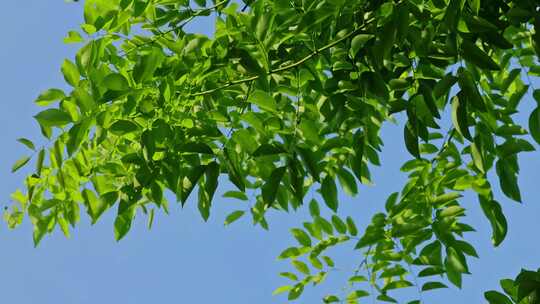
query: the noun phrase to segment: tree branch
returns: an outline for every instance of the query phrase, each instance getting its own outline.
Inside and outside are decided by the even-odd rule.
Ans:
[[[314,51],[305,57],[298,61],[288,65],[275,69],[268,71],[265,76],[267,76],[278,73],[286,71],[297,67],[301,65],[317,55],[322,52],[328,49],[333,47],[351,37],[359,32],[365,28],[368,24],[374,20],[373,18],[367,21],[361,26],[342,37]],[[216,88],[207,90],[200,92],[188,95],[188,97],[194,97],[198,96],[207,95],[226,88],[236,85],[256,80],[260,78],[260,74],[259,76],[254,76],[243,79],[232,81],[224,84]]]
[[[141,47],[153,44],[160,38],[172,32],[182,28],[186,25],[192,20],[196,17],[213,10],[227,3],[230,0],[223,0],[210,7],[202,9],[196,10],[195,9],[194,13],[181,24],[163,32],[161,32],[148,41],[142,44],[138,45],[132,49],[128,50],[119,56],[124,56]]]

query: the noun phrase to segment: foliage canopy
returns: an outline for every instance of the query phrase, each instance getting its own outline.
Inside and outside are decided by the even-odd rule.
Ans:
[[[39,149],[28,139],[18,140],[35,152],[35,172],[26,178],[26,190],[13,193],[14,204],[4,217],[11,228],[18,226],[27,214],[34,226],[35,244],[58,226],[66,234],[79,220],[82,207],[95,223],[107,209],[118,208],[114,229],[116,240],[125,237],[138,210],[148,215],[150,226],[156,209],[168,212],[167,189],[183,205],[196,188],[200,213],[207,220],[218,185],[227,179],[237,188],[224,196],[254,202],[250,211],[254,223],[268,229],[265,215],[269,210],[286,211],[308,205],[313,220],[291,231],[299,246],[285,249],[279,257],[290,260],[297,273],[281,273],[294,282],[275,291],[288,293],[289,300],[298,298],[308,283],[321,284],[335,263],[325,250],[351,241],[363,259],[349,280],[350,293],[344,296],[328,295],[323,302],[352,302],[371,293],[382,301],[394,302],[392,290],[416,285],[420,292],[446,287],[442,279],[461,287],[462,275],[468,273],[467,258],[478,254],[463,236],[474,228],[462,222],[466,209],[459,203],[463,191],[474,191],[491,226],[493,244],[497,246],[506,238],[507,222],[486,175],[494,170],[504,195],[520,203],[518,154],[535,149],[530,140],[540,143],[540,107],[532,110],[528,127],[514,123],[520,102],[531,89],[522,75],[540,75],[537,59],[540,52],[540,11],[536,0],[403,0],[397,1],[295,0],[217,1],[195,0],[192,8],[188,0],[86,0],[81,31],[69,31],[65,43],[84,43],[73,60],[66,59],[60,69],[72,90],[49,89],[38,96],[36,103],[47,108],[34,116],[50,146]],[[338,189],[356,196],[359,184],[370,184],[370,167],[380,165],[378,154],[384,145],[379,135],[382,123],[395,121],[396,114],[403,113],[403,143],[413,158],[401,167],[410,177],[400,192],[390,194],[381,212],[374,215],[367,229],[359,232],[352,217],[339,217]],[[485,293],[489,303],[534,303],[540,281],[538,273],[524,271],[515,281],[503,280],[503,287],[509,297],[494,291]],[[214,14],[216,30],[213,37],[184,32],[184,26],[194,18]],[[329,218],[322,215],[317,199],[306,203],[305,194],[313,188],[320,191],[322,202],[334,213]],[[247,214],[242,209],[226,216],[227,225]],[[31,162],[28,155],[13,165],[13,172]],[[411,281],[415,268],[423,284]],[[533,90],[534,99],[540,104],[540,90]]]

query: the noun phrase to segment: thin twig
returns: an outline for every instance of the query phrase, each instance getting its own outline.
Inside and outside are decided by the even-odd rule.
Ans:
[[[266,76],[286,71],[297,67],[326,50],[333,47],[351,37],[356,34],[367,26],[375,18],[372,18],[358,28],[352,31],[346,35],[316,50],[305,57],[298,61],[282,67],[268,71],[265,75]],[[213,89],[206,90],[198,93],[188,95],[188,97],[194,97],[198,96],[207,95],[226,88],[236,85],[256,80],[260,78],[260,75],[254,76],[243,79],[232,81]]]
[[[140,48],[146,46],[153,44],[160,38],[174,31],[181,29],[194,19],[196,17],[213,10],[221,6],[230,0],[224,0],[210,7],[198,10],[195,10],[193,14],[183,22],[179,25],[175,26],[168,30],[161,32],[148,41],[139,45],[135,46],[134,48],[124,52],[123,54],[119,54],[119,56],[124,56],[129,54],[135,50]]]

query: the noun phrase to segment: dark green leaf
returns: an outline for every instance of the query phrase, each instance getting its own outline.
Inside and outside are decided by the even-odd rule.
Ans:
[[[417,158],[420,158],[419,146],[418,142],[418,138],[415,127],[413,125],[410,121],[406,123],[404,130],[404,136],[406,147],[409,152],[410,153]]]
[[[342,168],[337,172],[338,178],[343,189],[348,195],[353,196],[357,194],[358,194],[358,189],[354,175],[344,168]]]
[[[535,149],[530,143],[523,139],[510,138],[501,145],[498,146],[497,149],[501,158],[505,158],[521,152],[527,152],[534,151]]]
[[[245,211],[239,210],[238,210],[231,213],[227,216],[225,220],[224,225],[227,226],[231,224],[241,218],[245,213]]]
[[[12,174],[13,173],[17,171],[25,165],[30,161],[31,157],[27,156],[21,158],[15,162],[11,169]]]
[[[358,233],[358,231],[354,221],[351,217],[347,217],[346,219],[346,223],[350,234],[354,236],[356,236]]]
[[[493,200],[489,200],[481,196],[479,198],[482,210],[489,221],[491,225],[492,229],[492,241],[495,246],[499,246],[504,239],[507,233],[507,222],[501,207],[499,203]]]
[[[489,292],[485,292],[484,295],[485,299],[491,304],[513,304],[513,303],[508,297],[503,294],[496,291],[487,291]]]
[[[118,136],[123,136],[123,135],[137,131],[139,129],[138,125],[131,121],[127,120],[119,120],[115,122],[109,127],[109,131],[114,134]]]
[[[506,196],[518,202],[521,202],[521,196],[519,186],[517,180],[517,176],[510,164],[505,159],[499,159],[496,164],[496,171],[499,178],[500,185],[503,192]]]
[[[461,66],[458,70],[458,82],[460,87],[462,91],[459,95],[460,99],[462,99],[479,111],[484,112],[486,111],[486,107],[483,99],[479,92],[476,84],[474,80],[473,75],[466,69]]]
[[[345,223],[336,215],[332,215],[332,217],[331,219],[333,224],[337,231],[341,234],[345,234],[347,231],[347,227]]]
[[[429,282],[425,283],[422,287],[422,291],[428,291],[430,290],[443,288],[447,288],[448,287],[444,284],[440,282],[436,282],[436,281],[434,282]]]
[[[294,300],[300,297],[301,293],[302,294],[304,289],[304,285],[300,283],[299,283],[293,287],[289,292],[288,296],[288,300]]]
[[[257,148],[253,153],[252,155],[255,157],[273,155],[284,153],[286,153],[286,152],[282,147],[278,145],[267,144],[263,144]]]
[[[334,179],[328,175],[327,175],[322,182],[320,191],[326,204],[329,208],[335,212],[337,212],[338,206],[338,198],[337,187],[336,187]]]
[[[279,186],[287,168],[285,167],[280,167],[273,170],[270,177],[266,182],[262,188],[262,196],[266,206],[272,206],[276,198],[278,191]]]
[[[539,144],[540,144],[540,108],[535,108],[531,113],[529,119],[529,130],[534,140]]]
[[[471,141],[473,140],[468,128],[468,116],[466,104],[459,95],[453,98],[452,103],[452,121],[455,128],[461,136],[465,137]]]
[[[359,50],[363,48],[366,43],[367,42],[373,38],[374,38],[374,35],[368,34],[359,34],[354,37],[351,41],[350,55],[353,59],[355,57]]]
[[[493,70],[500,70],[500,66],[487,54],[479,48],[477,47],[475,43],[468,41],[470,40],[463,39],[461,43],[461,47],[460,52],[462,57],[466,60],[482,69]]]
[[[178,192],[179,190],[179,197],[183,206],[187,200],[192,191],[205,171],[205,167],[200,165],[190,168],[188,174],[182,177],[181,176]]]
[[[20,138],[16,140],[30,149],[35,151],[35,147],[34,143],[30,140],[25,138]]]

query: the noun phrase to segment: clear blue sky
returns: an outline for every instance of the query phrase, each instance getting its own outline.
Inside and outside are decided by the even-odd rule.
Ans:
[[[111,303],[285,303],[285,297],[271,297],[271,291],[287,282],[277,273],[291,270],[291,265],[275,260],[281,250],[294,243],[287,229],[299,225],[306,216],[306,211],[290,214],[270,214],[270,232],[253,227],[246,218],[228,228],[223,227],[223,219],[229,211],[246,208],[245,204],[225,199],[217,199],[209,223],[203,224],[192,200],[183,210],[174,205],[171,215],[157,214],[152,231],[147,231],[144,217],[139,217],[129,235],[120,244],[113,240],[113,212],[109,212],[93,228],[84,213],[81,224],[68,240],[59,232],[45,238],[39,248],[33,248],[31,228],[28,220],[16,231],[9,231],[4,223],[0,226],[0,292],[3,303],[31,304],[68,303],[80,304]],[[39,129],[32,117],[39,109],[32,103],[39,92],[50,87],[65,87],[58,67],[64,58],[73,56],[76,46],[62,44],[62,39],[68,30],[76,29],[82,18],[82,5],[55,0],[3,0],[0,12],[0,32],[2,36],[0,51],[0,96],[4,111],[0,112],[0,141],[3,147],[0,165],[0,207],[6,205],[12,191],[21,186],[25,171],[14,175],[9,172],[14,161],[28,151],[14,141],[22,136],[40,141]],[[481,258],[470,262],[473,275],[465,277],[463,291],[452,288],[423,295],[425,303],[484,303],[482,292],[498,286],[498,279],[516,275],[522,266],[537,269],[540,265],[540,244],[538,240],[540,207],[539,198],[540,159],[538,151],[522,156],[520,181],[522,186],[523,205],[512,202],[497,193],[509,220],[509,234],[503,245],[496,249],[491,248],[489,224],[481,214],[477,201],[472,195],[466,196],[463,203],[468,209],[468,222],[474,224],[478,232],[469,235]],[[360,195],[354,199],[343,197],[340,213],[353,215],[362,227],[374,211],[382,209],[387,193],[400,190],[404,177],[399,171],[400,164],[409,157],[403,147],[401,128],[387,124],[382,133],[386,144],[382,157],[384,168],[374,168],[375,187],[361,187]],[[343,276],[337,273],[320,287],[307,289],[298,303],[319,303],[322,295],[340,290],[344,285]],[[348,247],[335,252],[337,267],[350,270],[361,258]],[[203,22],[190,27],[193,31],[209,32],[212,26]],[[528,96],[524,106],[528,111],[534,103]]]

